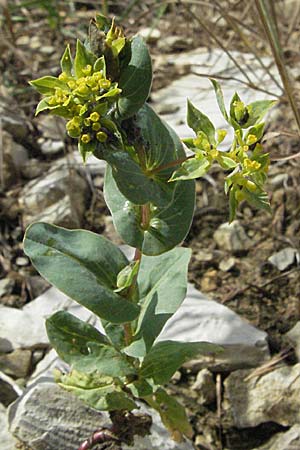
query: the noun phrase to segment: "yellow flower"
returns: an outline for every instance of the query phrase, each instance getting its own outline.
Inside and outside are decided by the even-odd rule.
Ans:
[[[107,139],[107,134],[105,132],[101,131],[99,131],[96,135],[97,140],[100,142],[105,142]]]
[[[95,110],[92,114],[91,112],[89,119],[93,122],[98,122],[100,118],[100,116]]]
[[[83,134],[81,137],[81,141],[86,144],[90,142],[91,138],[89,134]]]

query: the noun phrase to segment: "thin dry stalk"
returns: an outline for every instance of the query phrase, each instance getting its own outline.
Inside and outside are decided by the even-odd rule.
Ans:
[[[277,21],[274,21],[273,14],[277,15],[276,14],[275,9],[270,7],[273,1],[265,0],[255,0],[255,5],[265,32],[268,41],[271,48],[274,59],[276,64],[287,96],[297,124],[299,134],[300,136],[300,113],[295,101],[295,98],[293,94],[293,90],[286,67],[280,42],[277,30]],[[271,8],[272,10],[271,15],[270,12]]]
[[[286,349],[281,352],[277,355],[276,355],[268,361],[261,366],[255,369],[251,374],[244,378],[244,381],[248,381],[254,378],[262,376],[275,370],[278,366],[280,364],[291,354],[291,349]]]

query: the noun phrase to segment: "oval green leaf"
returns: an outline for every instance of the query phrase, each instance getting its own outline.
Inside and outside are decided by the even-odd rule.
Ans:
[[[120,191],[112,175],[111,167],[107,167],[105,179],[105,199],[112,215],[115,227],[122,238],[127,244],[140,249],[143,254],[152,256],[158,255],[171,249],[180,243],[188,233],[193,217],[195,198],[195,189],[194,182],[190,181],[170,183],[172,190],[172,195],[171,200],[166,206],[156,207],[150,203],[150,218],[149,225],[146,229],[141,226],[141,216],[140,207],[129,201]]]
[[[30,226],[26,231],[24,243],[24,251],[30,258],[33,264],[43,277],[67,295],[102,318],[114,323],[122,323],[134,320],[139,315],[139,308],[114,292],[116,286],[118,273],[128,264],[128,260],[118,248],[106,239],[96,234],[82,230],[69,230],[44,223],[37,223]]]

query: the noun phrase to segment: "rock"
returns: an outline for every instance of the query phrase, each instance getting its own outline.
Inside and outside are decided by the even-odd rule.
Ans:
[[[21,116],[19,107],[12,98],[8,97],[1,97],[0,102],[0,114],[2,121],[1,125],[5,131],[7,131],[17,142],[21,142],[25,140],[26,136],[30,133],[25,119]]]
[[[300,425],[296,424],[287,431],[275,434],[266,444],[256,448],[255,450],[299,450],[300,446]]]
[[[26,225],[35,221],[42,220],[66,226],[70,225],[78,226],[85,211],[85,201],[88,190],[86,181],[75,171],[70,168],[66,158],[62,158],[53,164],[48,173],[38,179],[30,181],[23,189],[20,194],[19,203],[20,207],[24,212],[23,219]]]
[[[15,283],[14,280],[13,280],[9,278],[5,278],[0,280],[0,297],[2,297],[5,295],[9,295],[11,292],[13,288]]]
[[[207,405],[211,404],[215,401],[216,397],[216,387],[212,373],[207,369],[203,369],[198,372],[196,380],[190,389],[197,391],[198,395],[197,402],[202,405]]]
[[[30,387],[28,391],[9,408],[9,422],[11,433],[34,450],[56,450],[60,448],[66,450],[73,450],[79,447],[80,443],[90,436],[101,427],[109,428],[111,424],[107,413],[97,411],[87,406],[76,397],[54,384],[51,380],[45,378]],[[193,450],[192,444],[186,442],[179,444],[171,440],[169,435],[156,412],[151,411],[152,420],[151,435],[144,438],[136,437],[133,448],[122,444],[122,450],[132,449],[139,450]],[[146,409],[148,414],[151,410]]]
[[[66,134],[66,125],[65,127],[66,121],[61,117],[54,116],[48,115],[40,115],[37,120],[37,125],[38,129],[43,137],[43,138],[55,141],[58,140],[63,140]]]
[[[15,142],[10,134],[4,131],[3,130],[2,135],[3,160],[2,177],[2,188],[6,189],[10,187],[15,184],[18,179],[19,174],[22,167],[28,159],[28,153],[26,149],[21,145]]]
[[[291,266],[296,262],[296,259],[299,263],[300,256],[298,252],[295,248],[289,247],[288,247],[276,253],[275,253],[268,258],[268,261],[280,271],[283,271],[287,269]]]
[[[27,277],[27,281],[30,289],[30,293],[32,298],[35,299],[38,297],[48,289],[50,288],[50,284],[44,279],[38,275],[34,275],[32,276]]]
[[[219,269],[224,272],[227,272],[234,268],[236,261],[234,257],[228,257],[230,258],[226,258],[221,261],[220,261],[219,265]]]
[[[21,173],[23,177],[30,180],[38,177],[44,173],[45,169],[44,164],[40,161],[38,159],[32,158],[26,162],[21,168]]]
[[[265,422],[274,422],[283,426],[291,426],[295,424],[299,424],[300,418],[300,363],[293,366],[283,366],[263,376],[246,379],[250,371],[243,371],[239,370],[231,374],[225,381],[225,393],[224,397],[225,401],[224,406],[228,414],[232,416],[233,424],[238,428],[254,427]]]
[[[9,405],[13,402],[15,401],[18,396],[13,387],[7,382],[0,378],[0,405],[3,405],[7,407]],[[1,427],[0,430],[1,432]]]
[[[46,156],[50,156],[55,155],[63,151],[65,146],[64,142],[61,140],[55,140],[47,139],[41,143],[41,149],[42,153]]]
[[[178,35],[172,35],[174,36],[170,36],[164,37],[165,38],[159,40],[158,45],[159,50],[160,50],[165,53],[178,52],[176,51],[186,50],[190,47],[192,43],[192,39],[188,38],[183,38],[182,36]]]
[[[45,328],[45,319],[58,310],[64,309],[79,317],[83,320],[90,321],[94,324],[96,320],[91,312],[71,300],[55,288],[53,286],[36,299],[27,304],[21,309],[12,308],[0,305],[0,352],[6,353],[18,348],[28,348],[41,346],[46,348],[49,342],[47,336]]]
[[[214,239],[220,249],[227,251],[233,252],[237,252],[244,251],[250,248],[253,243],[249,238],[246,233],[244,229],[239,222],[236,220],[230,223],[225,223],[219,226],[219,228],[215,231],[214,235]]]
[[[146,42],[154,44],[155,43],[161,38],[161,34],[160,30],[156,28],[147,27],[142,29],[141,28],[138,32],[138,35],[142,37]]]
[[[201,290],[204,292],[211,292],[216,291],[217,287],[217,282],[216,284],[217,278],[217,271],[213,269],[210,269],[204,273],[202,278],[201,281]]]
[[[189,282],[188,287],[187,296],[181,306],[165,325],[157,341],[166,340],[176,340],[188,342],[200,341],[204,341],[218,344],[224,347],[223,352],[212,358],[203,357],[196,361],[195,360],[185,364],[185,366],[197,371],[204,367],[208,368],[214,371],[229,371],[247,367],[256,367],[261,364],[269,358],[269,352],[267,340],[267,334],[257,329],[248,323],[227,307],[209,299],[196,289]]]
[[[16,439],[15,439],[8,430],[7,416],[6,409],[0,402],[0,434],[1,450],[12,450],[16,448],[15,445],[17,443]]]
[[[294,347],[295,353],[299,362],[300,362],[300,321],[298,321],[292,329],[288,331],[285,335]]]
[[[31,350],[16,349],[16,350],[8,354],[0,355],[0,370],[6,374],[15,378],[24,378],[28,376],[31,366]]]
[[[22,257],[17,257],[15,261],[16,265],[20,267],[28,266],[30,263],[28,258],[24,256],[20,256]]]

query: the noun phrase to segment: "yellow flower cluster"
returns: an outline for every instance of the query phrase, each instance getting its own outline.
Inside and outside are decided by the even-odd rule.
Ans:
[[[69,135],[74,138],[79,138],[82,143],[87,144],[93,139],[97,139],[100,142],[105,142],[107,138],[107,134],[101,125],[101,116],[105,115],[108,110],[110,104],[116,100],[121,91],[117,86],[117,83],[113,83],[105,77],[102,70],[94,72],[91,65],[86,65],[81,71],[84,76],[76,79],[74,76],[70,76],[63,71],[58,78],[65,86],[61,87],[55,87],[54,94],[46,99],[50,107],[59,107],[65,110],[65,117],[72,119],[67,122],[66,128]]]

